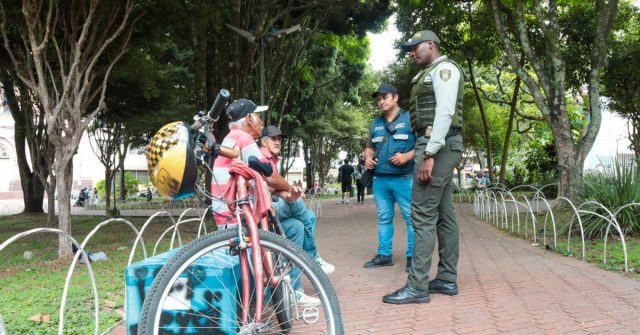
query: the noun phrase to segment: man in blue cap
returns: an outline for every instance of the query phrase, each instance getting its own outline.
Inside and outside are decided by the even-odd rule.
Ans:
[[[397,90],[393,85],[383,82],[371,96],[376,99],[378,108],[383,112],[378,117],[374,118],[370,126],[369,137],[364,152],[365,168],[374,170],[373,190],[374,198],[378,211],[378,246],[377,255],[371,260],[364,264],[365,269],[393,265],[392,254],[392,247],[394,228],[394,205],[398,204],[407,228],[406,270],[411,269],[414,237],[410,214],[411,210],[411,194],[413,178],[415,138],[410,126],[409,112],[399,107]]]

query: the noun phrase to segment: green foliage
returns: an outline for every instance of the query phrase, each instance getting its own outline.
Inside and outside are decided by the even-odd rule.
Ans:
[[[598,202],[606,207],[612,212],[625,205],[635,202],[640,202],[640,171],[632,168],[615,164],[613,173],[603,173],[587,175],[584,180],[585,186],[581,201],[587,201],[592,200]],[[625,236],[637,235],[640,231],[640,222],[638,218],[640,214],[640,207],[635,206],[631,206],[622,210],[616,217]],[[585,229],[585,235],[590,238],[598,238],[603,237],[609,222],[602,219],[591,216],[584,216],[583,221]],[[594,205],[590,205],[584,209],[592,211],[609,218],[609,214],[604,211],[601,207]],[[611,234],[617,235],[613,227],[611,227]]]
[[[98,197],[100,198],[104,198],[106,194],[105,189],[105,180],[103,179],[101,180],[99,180],[96,184],[96,188],[98,192]]]
[[[130,195],[137,195],[139,182],[130,172],[125,172],[125,185],[126,193]],[[96,183],[96,187],[98,191],[98,195],[100,198],[104,198],[106,194],[105,187],[105,183],[106,185],[104,178]],[[120,193],[120,180],[119,182],[120,175],[117,176],[115,182],[115,186],[116,194]]]
[[[629,120],[630,126],[630,132],[631,148],[636,154],[640,153],[640,88],[638,84],[640,80],[640,46],[640,9],[634,7],[628,15],[621,15],[626,19],[624,29],[619,30],[611,44],[611,51],[603,80],[604,87],[603,94],[609,98],[607,105],[615,113]]]

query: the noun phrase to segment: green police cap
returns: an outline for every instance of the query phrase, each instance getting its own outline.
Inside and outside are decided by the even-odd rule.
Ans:
[[[412,50],[414,46],[425,41],[432,41],[440,45],[440,40],[434,32],[430,30],[424,30],[414,34],[411,39],[410,39],[401,45],[402,50],[407,52]]]

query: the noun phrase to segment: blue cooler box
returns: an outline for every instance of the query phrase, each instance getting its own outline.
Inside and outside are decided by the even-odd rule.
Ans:
[[[213,256],[211,253],[199,259],[190,267],[191,271],[183,273],[179,279],[183,286],[175,285],[173,294],[177,299],[166,301],[161,323],[166,326],[167,334],[199,334],[203,329],[197,327],[215,327],[207,329],[212,334],[237,334],[236,317],[238,312],[237,297],[230,296],[229,292],[237,292],[237,287],[241,285],[240,278],[240,268],[237,256],[230,256],[226,250],[215,250]],[[162,267],[180,248],[160,254],[129,265],[125,271],[126,289],[125,297],[127,334],[136,335],[141,311],[144,298],[156,275]],[[202,313],[212,318],[201,317]],[[190,286],[191,290],[185,288]]]

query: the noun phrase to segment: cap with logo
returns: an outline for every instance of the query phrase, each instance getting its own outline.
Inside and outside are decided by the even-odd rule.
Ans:
[[[372,93],[372,97],[375,98],[376,98],[377,94],[381,93],[385,94],[386,93],[390,93],[397,94],[397,89],[392,85],[387,83],[383,83],[379,85],[375,92]]]
[[[243,118],[252,113],[262,112],[267,110],[269,106],[257,106],[250,100],[243,98],[236,100],[232,103],[226,108],[226,113],[231,122],[237,121]]]
[[[423,42],[428,41],[432,41],[440,45],[440,40],[434,32],[430,30],[424,30],[418,32],[413,35],[411,39],[410,39],[401,45],[402,50],[407,52],[412,50],[414,46]]]
[[[282,133],[278,127],[276,126],[271,125],[263,129],[262,136],[260,137],[275,137],[277,136],[286,137],[286,135]]]

